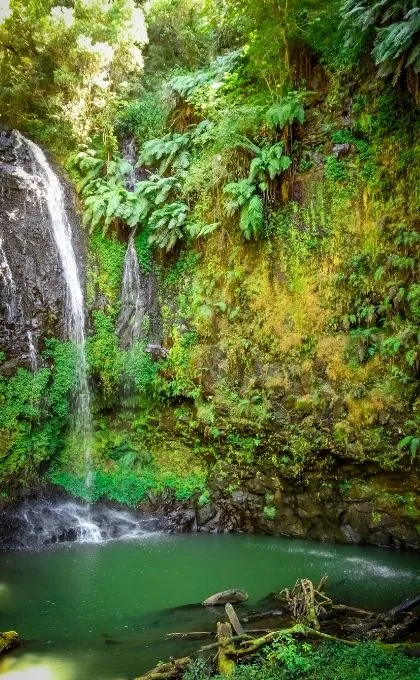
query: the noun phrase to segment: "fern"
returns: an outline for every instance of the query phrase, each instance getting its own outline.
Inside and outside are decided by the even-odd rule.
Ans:
[[[342,7],[343,24],[347,30],[347,42],[350,46],[360,41],[360,31],[364,37],[375,63],[379,67],[378,75],[382,77],[393,75],[394,85],[404,69],[410,68],[418,75],[420,71],[420,11],[417,0],[381,0],[375,3],[368,0],[347,0]]]
[[[261,234],[264,218],[263,203],[261,197],[257,195],[253,195],[249,201],[244,206],[241,211],[239,225],[244,236],[248,240],[257,238]]]
[[[184,238],[184,228],[186,224],[189,210],[187,204],[176,202],[167,205],[153,212],[150,217],[149,226],[151,233],[149,239],[149,243],[167,251],[170,251],[178,241]]]
[[[160,161],[159,170],[159,174],[163,175],[172,164],[176,163],[184,169],[189,166],[189,156],[185,153],[191,141],[189,134],[171,134],[169,133],[162,138],[150,140],[143,145],[139,161],[137,166],[155,166],[158,161]]]
[[[219,222],[210,224],[202,223],[189,223],[187,226],[188,233],[195,239],[202,238],[200,237],[206,236],[212,233],[219,227]]]
[[[301,102],[302,94],[294,91],[288,94],[285,99],[271,106],[266,113],[266,120],[270,127],[275,128],[284,128],[286,124],[292,125],[296,121],[303,125],[305,117],[304,109]]]
[[[236,183],[231,183],[225,186],[224,193],[232,196],[226,207],[228,214],[233,214],[240,209],[240,217],[239,226],[244,236],[248,241],[252,238],[256,238],[261,234],[264,217],[264,211],[262,199],[257,193],[257,185],[249,179],[243,179]]]

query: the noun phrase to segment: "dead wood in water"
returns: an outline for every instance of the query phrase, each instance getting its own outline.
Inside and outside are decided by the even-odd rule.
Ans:
[[[420,654],[420,643],[404,642],[400,641],[420,619],[411,610],[420,605],[420,595],[409,598],[389,611],[379,614],[342,604],[335,605],[323,591],[328,577],[323,577],[317,587],[308,579],[299,579],[291,590],[285,589],[281,592],[279,598],[294,619],[289,627],[281,629],[244,630],[232,605],[228,602],[224,608],[229,621],[218,621],[217,626],[216,642],[203,646],[198,650],[198,654],[218,650],[215,659],[215,671],[226,678],[231,677],[238,663],[250,660],[260,653],[262,649],[275,641],[286,644],[290,636],[318,641],[334,641],[350,646],[357,645],[361,639],[375,639],[380,647],[388,652],[402,651],[406,653]],[[187,657],[161,664],[136,680],[179,680],[185,670],[189,667],[191,660]],[[210,637],[214,634],[207,631],[193,631],[189,633],[169,633],[166,638],[191,638]],[[279,610],[247,615],[243,622],[283,615]],[[332,620],[344,632],[344,638],[319,630],[327,621],[330,627]]]
[[[167,633],[166,636],[167,639],[176,638],[196,638],[198,639],[208,637],[214,637],[214,632],[206,631],[193,631],[189,632],[179,632]]]
[[[316,588],[310,579],[301,579],[297,580],[292,590],[285,588],[279,594],[278,599],[283,602],[285,606],[291,613],[294,619],[298,621],[309,625],[316,630],[320,630],[319,616],[326,613],[327,609],[332,606],[332,601],[323,591],[327,581],[327,577],[325,574]]]
[[[191,659],[188,657],[177,659],[172,659],[167,663],[162,663],[144,675],[137,678],[134,680],[176,680],[182,677],[183,673],[187,670],[191,663]]]
[[[241,635],[245,632],[233,607],[229,602],[225,606],[225,611],[227,615],[231,625],[237,635]]]
[[[236,651],[232,639],[232,629],[230,624],[226,622],[217,622],[217,637],[219,649],[217,659],[218,670],[220,674],[225,677],[230,677],[233,673],[236,665],[232,658],[233,653]]]

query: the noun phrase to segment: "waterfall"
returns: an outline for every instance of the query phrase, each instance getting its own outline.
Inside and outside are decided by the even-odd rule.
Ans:
[[[54,544],[63,543],[94,543],[98,544],[113,540],[143,540],[160,533],[162,529],[161,519],[150,516],[141,516],[129,511],[114,509],[101,505],[91,506],[75,500],[41,499],[26,501],[20,506],[9,511],[2,517],[3,525],[0,525],[0,549],[37,549]],[[14,528],[12,532],[7,531],[8,525]]]
[[[29,361],[32,371],[36,371],[38,367],[38,359],[36,347],[35,348],[32,331],[28,330],[26,335],[27,335],[29,354]]]
[[[141,337],[142,333],[143,322],[147,305],[144,296],[144,286],[142,283],[142,277],[134,242],[134,234],[131,234],[129,240],[125,258],[122,288],[121,299],[121,310],[117,324],[118,333],[123,347],[127,349],[133,345],[135,341]]]
[[[6,321],[13,321],[16,313],[17,300],[16,293],[16,288],[8,261],[3,246],[3,241],[0,236],[0,279],[6,291],[8,300],[6,312]]]
[[[71,227],[66,212],[64,191],[59,179],[49,164],[43,151],[33,142],[15,131],[17,144],[26,146],[32,157],[32,174],[21,171],[20,176],[39,201],[43,201],[47,207],[53,236],[57,249],[67,290],[66,311],[66,323],[68,336],[75,345],[77,353],[74,422],[75,433],[80,440],[84,452],[86,473],[86,486],[91,486],[91,447],[92,425],[87,363],[85,352],[85,328],[84,297],[72,241]],[[30,353],[33,347],[32,338],[28,335]]]

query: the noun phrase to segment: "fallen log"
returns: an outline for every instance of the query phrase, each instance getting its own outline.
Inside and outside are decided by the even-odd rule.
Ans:
[[[197,638],[214,637],[214,632],[206,631],[193,631],[189,632],[181,632],[167,633],[166,636],[167,639],[174,638]]]
[[[233,607],[229,602],[225,606],[225,611],[227,615],[231,625],[237,635],[241,635],[245,632]]]
[[[231,589],[219,592],[209,597],[201,603],[205,606],[213,606],[224,605],[228,603],[236,603],[243,602],[248,600],[248,594],[246,591],[239,589]]]
[[[411,611],[415,608],[420,605],[420,594],[418,594],[409,598],[408,598],[398,605],[390,610],[384,615],[388,618],[394,618],[400,614],[405,613]]]
[[[217,622],[217,636],[219,649],[217,658],[217,662],[219,674],[225,677],[231,677],[234,671],[236,666],[235,662],[231,658],[235,650],[232,640],[232,629],[229,623],[225,622]]]
[[[182,677],[183,673],[187,670],[191,663],[191,659],[188,657],[177,659],[172,659],[167,663],[161,663],[144,675],[138,677],[134,680],[176,680]]]
[[[242,617],[241,620],[244,623],[248,623],[259,620],[263,619],[274,618],[279,618],[284,616],[284,612],[280,610],[271,610],[266,612],[259,612],[247,615],[246,617]]]

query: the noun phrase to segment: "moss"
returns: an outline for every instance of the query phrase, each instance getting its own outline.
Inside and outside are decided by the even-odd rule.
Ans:
[[[16,648],[20,646],[20,640],[17,632],[13,631],[4,632],[0,633],[0,656],[2,656]]]

